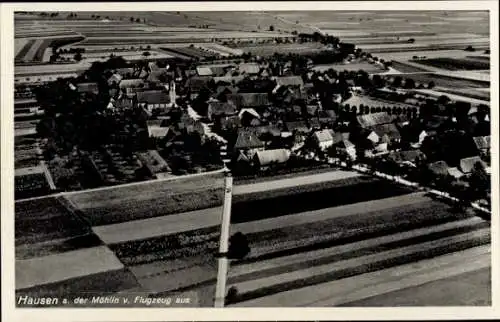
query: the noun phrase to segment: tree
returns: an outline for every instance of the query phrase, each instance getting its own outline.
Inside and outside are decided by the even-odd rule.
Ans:
[[[152,54],[148,51],[145,51],[145,53],[144,51],[142,55],[146,57],[150,56]]]
[[[490,182],[489,177],[485,169],[483,164],[480,162],[475,162],[471,175],[469,179],[471,194],[474,198],[474,199],[478,199],[485,198],[490,187]]]
[[[248,242],[247,238],[243,233],[239,232],[237,232],[229,238],[229,247],[227,257],[230,259],[243,259],[250,251],[249,243]]]
[[[269,31],[274,31],[275,29],[273,25],[272,24],[269,28]]]
[[[74,58],[74,60],[79,62],[80,61],[81,61],[83,57],[82,58],[82,54],[78,52],[78,53],[75,54],[73,58]]]
[[[428,89],[431,89],[435,87],[435,85],[434,81],[430,81],[427,86]]]

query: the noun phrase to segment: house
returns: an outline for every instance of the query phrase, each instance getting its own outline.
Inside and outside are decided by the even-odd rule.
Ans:
[[[313,138],[320,150],[324,151],[328,148],[333,145],[334,141],[333,140],[333,131],[331,130],[323,129],[325,130],[315,131],[313,134]]]
[[[460,160],[460,162],[459,166],[461,171],[465,174],[470,174],[473,170],[476,163],[480,163],[484,168],[488,167],[484,161],[483,162],[479,156],[474,156],[472,157],[464,158]]]
[[[288,149],[276,149],[272,150],[257,151],[254,155],[254,163],[257,167],[261,168],[268,167],[273,165],[286,163],[289,160],[291,153]]]
[[[473,139],[478,151],[483,154],[487,154],[490,149],[491,144],[490,137],[491,136],[476,136],[478,137],[473,137]]]
[[[150,112],[156,109],[167,109],[171,104],[170,97],[166,91],[160,90],[146,90],[148,91],[137,92],[137,102],[139,107],[144,108]]]
[[[207,117],[211,120],[212,120],[216,117],[229,116],[236,115],[238,112],[236,107],[232,101],[225,102],[215,101],[209,101],[208,104]]]
[[[160,138],[162,138],[166,136],[170,129],[169,127],[163,126],[162,127],[163,120],[149,120],[147,121],[147,125],[148,133],[149,137]]]
[[[351,160],[356,160],[357,155],[355,146],[352,142],[347,139],[343,138],[341,141],[334,144],[337,153],[341,154],[341,153],[345,154],[351,158]]]
[[[244,152],[244,154],[250,158],[252,158],[254,154],[258,151],[263,151],[265,146],[264,142],[260,140],[255,132],[247,129],[240,129],[238,132],[238,136],[234,146],[234,150],[240,152]]]
[[[91,93],[97,95],[99,92],[99,88],[97,83],[93,82],[88,82],[90,83],[80,83],[76,85],[77,92],[80,93]]]
[[[157,150],[149,150],[145,152],[140,152],[136,153],[137,157],[141,162],[143,166],[147,171],[150,176],[157,177],[159,173],[171,172],[171,171],[167,163],[160,155]]]

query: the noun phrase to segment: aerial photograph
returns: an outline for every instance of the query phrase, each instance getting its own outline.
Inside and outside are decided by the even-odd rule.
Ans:
[[[60,307],[359,307],[492,306],[491,288],[490,35],[490,11],[355,11],[15,11],[14,20],[15,305],[19,308]]]

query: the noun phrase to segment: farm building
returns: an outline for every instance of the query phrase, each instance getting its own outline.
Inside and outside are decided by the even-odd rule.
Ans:
[[[294,86],[303,87],[304,85],[304,83],[301,77],[299,76],[284,76],[282,77],[276,77],[275,80],[278,87],[285,86]]]
[[[460,171],[457,167],[450,167],[448,170],[448,174],[456,179],[459,179],[463,177],[464,175],[464,173]]]
[[[288,132],[295,133],[295,132],[300,133],[304,133],[302,134],[309,133],[310,131],[310,129],[304,121],[291,121],[289,122],[285,122],[285,126]]]
[[[275,150],[271,150],[257,151],[254,156],[254,164],[258,167],[262,168],[271,166],[273,165],[286,163],[289,160],[291,153],[288,149],[276,149]]]
[[[77,92],[82,93],[89,93],[96,94],[96,96],[99,92],[98,84],[96,83],[80,83],[76,85]]]
[[[260,66],[256,63],[243,63],[238,66],[238,71],[242,74],[252,75],[256,75],[259,74],[260,70]]]
[[[359,124],[362,128],[369,128],[378,125],[387,124],[392,122],[392,118],[388,113],[384,112],[377,112],[379,113],[374,113],[362,115],[357,115],[357,120]]]
[[[391,123],[387,123],[389,124],[378,124],[370,127],[368,128],[377,134],[377,135],[380,139],[380,141],[384,143],[397,142],[401,140],[401,136],[399,131],[395,124]]]
[[[334,140],[333,138],[334,134],[332,130],[330,130],[324,129],[324,130],[313,132],[313,137],[319,149],[324,151],[325,150],[334,144]]]
[[[460,160],[460,170],[465,174],[470,174],[474,168],[476,164],[476,163],[480,163],[485,169],[487,166],[484,161],[483,162],[479,156],[474,156],[472,157],[464,158]]]
[[[238,132],[238,136],[234,148],[235,151],[244,152],[247,156],[251,158],[255,153],[255,152],[264,150],[265,145],[257,136],[255,132],[247,129],[240,129]]]
[[[147,109],[150,112],[156,109],[166,109],[171,106],[170,96],[165,91],[159,90],[146,90],[148,91],[137,92],[137,102],[139,107]]]
[[[228,95],[228,100],[231,100],[239,109],[244,108],[254,108],[265,107],[270,105],[269,95],[266,93],[239,93],[233,94]]]
[[[352,160],[356,160],[357,155],[356,154],[356,148],[354,144],[350,141],[347,139],[343,138],[341,141],[334,143],[335,148],[338,154],[345,154],[351,158]]]

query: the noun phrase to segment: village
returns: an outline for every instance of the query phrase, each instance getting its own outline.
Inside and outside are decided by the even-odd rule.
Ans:
[[[181,62],[143,61],[130,63],[119,57],[112,57],[106,62],[94,63],[91,68],[75,78],[60,79],[31,90],[29,85],[18,87],[16,110],[29,111],[28,118],[41,118],[40,123],[20,137],[41,137],[32,145],[20,145],[29,158],[43,159],[42,165],[18,170],[30,176],[38,175],[39,184],[16,175],[16,193],[20,196],[30,196],[51,191],[68,191],[215,170],[227,166],[236,177],[269,176],[331,166],[363,164],[380,171],[399,174],[449,191],[472,190],[471,200],[488,200],[490,128],[489,106],[451,99],[444,95],[437,97],[421,92],[436,85],[398,76],[379,74],[371,75],[364,71],[337,71],[332,68],[320,71],[314,69],[312,60],[296,54],[263,57],[249,55],[217,61]],[[347,44],[339,47],[331,55],[344,64],[368,63],[389,71],[391,65]],[[37,108],[30,107],[35,101]]]

